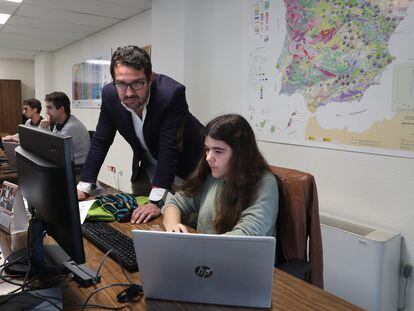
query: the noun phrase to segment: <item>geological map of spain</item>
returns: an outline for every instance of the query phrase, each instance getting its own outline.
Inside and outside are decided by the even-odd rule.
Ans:
[[[414,157],[414,20],[414,0],[317,0],[256,0],[249,3],[249,17],[248,46],[246,58],[246,80],[247,100],[245,112],[259,137],[264,140],[309,144],[324,147],[357,150],[367,148],[369,152],[400,155]]]
[[[395,58],[389,53],[388,46],[391,36],[405,16],[410,1],[384,1],[366,0],[334,1],[285,0],[287,31],[283,51],[279,59],[277,67],[282,73],[283,79],[280,93],[290,95],[298,91],[305,99],[308,109],[313,112],[319,107],[334,102],[347,102],[357,100],[361,100],[367,88],[374,84],[378,84],[382,73],[387,66],[393,62]]]

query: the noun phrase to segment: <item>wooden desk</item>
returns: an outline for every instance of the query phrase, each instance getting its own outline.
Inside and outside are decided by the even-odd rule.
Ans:
[[[272,306],[272,310],[363,310],[342,299],[328,293],[316,287],[294,277],[282,271],[275,269],[274,276]],[[128,283],[121,268],[115,261],[108,257],[101,272],[101,282],[95,286],[84,288],[80,288],[73,280],[64,280],[58,284],[63,289],[64,303],[64,310],[80,310],[74,306],[83,303],[86,299],[95,289],[115,283]],[[193,303],[185,303],[141,298],[130,304],[132,310],[254,310],[251,308],[239,308]],[[93,297],[89,302],[91,304],[99,304],[107,306],[116,307],[121,306],[116,301],[116,295],[126,287],[113,287],[97,293]],[[84,238],[84,244],[87,260],[87,265],[91,268],[96,271],[104,254],[93,244]],[[20,243],[20,247],[24,242],[25,236],[21,234],[13,236],[8,235],[4,232],[0,230],[0,247],[2,252],[1,256],[7,256],[10,252],[10,245],[14,246]],[[143,229],[150,230],[155,225],[163,228],[160,217],[148,224],[136,225],[132,225],[129,223],[113,223],[113,226],[131,236],[131,229]],[[139,273],[131,273],[127,272],[128,276],[135,282],[140,282]],[[2,289],[5,284],[1,282],[0,286]]]

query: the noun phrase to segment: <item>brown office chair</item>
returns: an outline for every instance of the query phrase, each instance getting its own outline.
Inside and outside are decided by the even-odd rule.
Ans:
[[[277,230],[276,237],[277,241],[276,258],[276,267],[277,267],[308,282],[323,289],[323,257],[321,233],[319,215],[318,198],[316,184],[313,175],[296,170],[279,167],[269,166],[272,172],[278,181],[279,193],[279,211],[277,219]]]

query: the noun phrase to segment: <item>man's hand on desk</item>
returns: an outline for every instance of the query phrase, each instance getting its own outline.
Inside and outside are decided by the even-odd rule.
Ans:
[[[79,190],[77,190],[78,201],[82,201],[89,197],[89,194]]]
[[[160,208],[156,205],[152,203],[149,203],[142,205],[135,209],[132,214],[131,217],[131,223],[137,223],[135,224],[146,223],[150,221],[150,220],[159,216],[160,216],[161,212],[160,213]]]

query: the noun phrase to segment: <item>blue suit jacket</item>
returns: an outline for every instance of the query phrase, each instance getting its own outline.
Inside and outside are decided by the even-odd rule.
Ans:
[[[203,153],[204,145],[202,137],[203,126],[189,111],[185,96],[185,86],[165,75],[156,74],[152,82],[150,100],[147,106],[147,112],[143,127],[143,132],[146,144],[152,155],[158,162],[152,185],[163,188],[170,189],[176,175],[184,179],[192,172]],[[90,149],[82,171],[81,181],[88,182],[95,182],[100,169],[117,131],[122,135],[132,148],[134,154],[133,159],[131,181],[135,181],[140,172],[139,163],[144,154],[135,133],[131,114],[122,105],[119,99],[117,91],[113,84],[107,84],[102,91],[102,102],[100,115]]]

